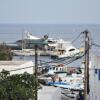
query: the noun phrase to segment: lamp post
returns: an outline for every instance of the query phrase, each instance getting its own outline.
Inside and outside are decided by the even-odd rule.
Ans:
[[[44,38],[35,40],[28,40],[28,43],[32,45],[34,45],[35,49],[35,75],[34,72],[34,66],[33,69],[33,73],[35,76],[35,100],[37,100],[38,97],[37,96],[38,85],[37,82],[38,84],[37,75],[38,61],[38,51],[37,50],[39,45],[47,45],[49,43],[47,42],[48,36],[46,35],[45,34]]]

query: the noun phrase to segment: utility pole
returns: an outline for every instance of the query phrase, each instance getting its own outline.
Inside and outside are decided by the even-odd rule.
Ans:
[[[38,86],[37,81],[38,83],[37,78],[37,66],[38,68],[37,63],[38,65],[37,61],[38,57],[37,59],[38,55],[37,47],[39,46],[35,45],[35,100],[37,100],[37,92]],[[34,73],[34,69],[33,67],[33,71]]]
[[[37,75],[38,61],[38,49],[37,51],[38,47],[38,46],[43,45],[48,45],[48,40],[47,42],[48,36],[46,35],[45,34],[44,38],[39,39],[35,40],[27,40],[28,43],[34,46],[35,46],[35,74],[34,73],[34,66],[33,69],[33,75],[35,75],[35,96],[35,100],[39,99],[38,98],[37,91],[38,93],[38,82]]]
[[[84,100],[88,100],[89,88],[89,52],[90,44],[89,40],[90,42],[89,37],[89,32],[87,30],[83,32],[85,35],[85,65],[84,78],[85,79],[84,82]]]

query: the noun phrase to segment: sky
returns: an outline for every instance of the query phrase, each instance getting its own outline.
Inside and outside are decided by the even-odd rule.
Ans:
[[[0,0],[0,23],[11,23],[28,24],[100,24],[100,7],[99,9],[100,4],[100,0]]]

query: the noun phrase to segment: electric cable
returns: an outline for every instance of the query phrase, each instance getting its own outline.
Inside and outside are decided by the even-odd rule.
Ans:
[[[78,41],[78,39],[81,35],[83,33],[81,33],[70,43],[74,43],[77,39]]]

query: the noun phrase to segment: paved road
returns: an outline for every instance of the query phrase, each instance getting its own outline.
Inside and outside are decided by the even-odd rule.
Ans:
[[[76,100],[76,98],[70,98],[62,94],[61,99],[62,100]]]

